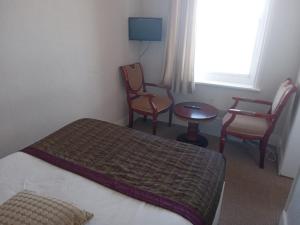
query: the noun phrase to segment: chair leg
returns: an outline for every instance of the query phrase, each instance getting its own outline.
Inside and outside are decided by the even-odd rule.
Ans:
[[[266,151],[267,143],[268,141],[263,139],[261,140],[260,141],[260,162],[259,164],[261,169],[264,169],[264,164]]]
[[[226,140],[226,134],[223,130],[221,133],[219,148],[219,152],[223,154]]]
[[[152,131],[153,135],[156,135],[157,121],[157,115],[155,115],[154,117],[153,115],[152,127]]]
[[[147,115],[144,115],[143,117],[143,121],[146,122],[147,120]]]
[[[169,111],[169,125],[168,123],[169,127],[171,127],[172,123],[173,115],[173,106],[172,106]]]
[[[133,111],[131,110],[129,110],[129,125],[128,125],[131,129],[133,126]]]

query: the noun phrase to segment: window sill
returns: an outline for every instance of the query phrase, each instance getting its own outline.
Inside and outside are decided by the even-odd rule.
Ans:
[[[260,92],[261,90],[252,86],[252,85],[235,84],[223,82],[214,82],[207,81],[203,82],[195,82],[196,85],[209,86],[218,87],[222,87],[231,89],[244,90],[256,92]]]

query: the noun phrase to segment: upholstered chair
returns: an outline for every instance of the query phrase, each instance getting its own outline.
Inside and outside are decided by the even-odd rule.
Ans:
[[[266,101],[262,100],[256,100],[245,98],[233,97],[234,102],[233,106],[229,109],[227,113],[223,119],[223,125],[221,130],[220,145],[220,152],[223,153],[224,149],[225,142],[228,135],[231,135],[240,138],[244,140],[260,140],[260,168],[264,168],[264,161],[266,152],[266,148],[268,143],[269,138],[273,131],[276,123],[282,111],[288,100],[297,90],[297,88],[293,82],[289,79],[288,79],[282,83],[279,88],[273,102]],[[247,102],[266,105],[269,107],[269,111],[266,113],[262,113],[240,110],[236,109],[236,108],[240,102]]]
[[[150,83],[145,83],[144,78],[142,66],[139,62],[131,65],[120,66],[120,70],[125,82],[127,96],[127,100],[129,109],[129,127],[133,127],[133,116],[134,112],[144,116],[144,119],[147,119],[147,115],[152,117],[152,128],[153,134],[156,134],[157,120],[158,115],[165,112],[169,111],[169,126],[171,126],[172,120],[174,100],[169,87],[161,85]],[[164,89],[166,92],[165,96],[156,95],[152,93],[147,92],[146,88],[147,86]]]

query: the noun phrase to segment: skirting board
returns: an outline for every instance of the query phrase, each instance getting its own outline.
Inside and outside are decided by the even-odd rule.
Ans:
[[[287,218],[287,214],[285,210],[284,210],[281,215],[279,225],[289,225],[288,222]]]
[[[127,126],[128,125],[128,121],[127,116],[125,116],[121,118],[114,122],[111,123],[113,123],[120,126]]]

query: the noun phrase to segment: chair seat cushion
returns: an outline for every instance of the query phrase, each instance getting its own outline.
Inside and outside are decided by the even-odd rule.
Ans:
[[[131,101],[132,105],[131,105],[134,110],[137,110],[149,113],[153,113],[153,111],[149,102],[149,98],[145,96],[141,96]],[[172,102],[170,98],[166,96],[156,96],[152,99],[158,110],[156,111],[160,112],[163,111],[167,109],[171,106]]]
[[[254,137],[263,137],[269,126],[269,124],[267,120],[263,118],[247,116],[243,115],[237,115],[231,124],[228,126],[226,131]],[[230,119],[232,115],[231,113],[228,113],[224,116],[223,121],[223,125]]]

